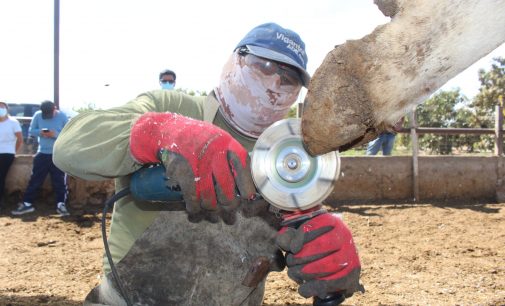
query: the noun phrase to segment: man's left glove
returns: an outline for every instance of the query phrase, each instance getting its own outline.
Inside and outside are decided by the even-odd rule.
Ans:
[[[251,175],[248,152],[227,132],[209,123],[193,119],[173,113],[146,113],[137,120],[132,127],[130,138],[130,150],[134,159],[143,164],[162,162],[166,169],[167,177],[177,182],[183,194],[187,212],[191,221],[198,221],[204,217],[211,221],[217,221],[218,215],[227,223],[233,223],[236,209],[241,199],[250,199],[255,195],[256,191]]]
[[[288,276],[299,284],[299,294],[305,297],[317,296],[322,299],[337,292],[348,297],[358,290],[364,292],[364,287],[358,282],[361,268],[359,258],[350,231],[340,218],[336,214],[324,213],[305,222],[296,229],[288,227],[283,227],[276,238],[277,245],[287,253],[286,261],[288,268]]]

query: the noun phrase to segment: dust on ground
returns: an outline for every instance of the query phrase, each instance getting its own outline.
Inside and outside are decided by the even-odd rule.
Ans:
[[[505,204],[475,204],[445,203],[441,204],[361,205],[344,205],[337,208],[353,232],[362,262],[362,282],[367,290],[364,294],[358,293],[345,301],[343,305],[505,305]],[[15,208],[9,206],[0,213],[0,305],[80,305],[88,291],[98,283],[101,271],[102,241],[100,225],[101,209],[74,210],[72,216],[62,219],[55,214],[54,207],[40,204],[35,213],[22,217],[12,217],[5,212]],[[285,272],[271,273],[268,277],[264,306],[289,305],[312,305],[312,300],[300,297],[297,292],[297,285],[289,279]]]

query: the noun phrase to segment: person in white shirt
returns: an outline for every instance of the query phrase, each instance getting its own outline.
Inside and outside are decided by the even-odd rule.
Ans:
[[[2,201],[7,173],[14,160],[16,152],[19,150],[23,142],[21,128],[19,121],[14,118],[11,118],[8,113],[8,103],[0,101],[0,211],[2,208]]]

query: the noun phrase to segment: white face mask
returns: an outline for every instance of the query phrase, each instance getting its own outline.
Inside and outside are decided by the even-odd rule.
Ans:
[[[220,84],[216,91],[216,95],[221,105],[220,110],[227,122],[241,133],[247,136],[256,138],[267,128],[272,124],[277,121],[285,118],[291,106],[297,99],[301,86],[280,87],[280,76],[276,74],[268,76],[251,68],[245,64],[244,58],[235,51],[230,57],[223,69]]]
[[[8,113],[6,108],[0,108],[0,117],[3,117],[7,115]]]

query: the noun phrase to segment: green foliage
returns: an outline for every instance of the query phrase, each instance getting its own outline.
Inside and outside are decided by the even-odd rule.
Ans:
[[[481,111],[477,114],[482,121],[493,120],[490,117],[489,111],[494,111],[494,107],[499,103],[503,103],[503,99],[505,95],[505,58],[500,57],[492,59],[496,62],[492,64],[490,72],[482,69],[479,70],[479,80],[481,84],[478,95],[475,98],[472,105]]]
[[[472,101],[468,101],[468,99],[457,90],[439,92],[419,106],[416,111],[417,120],[420,127],[461,128],[493,128],[495,117],[495,106],[500,103],[504,104],[505,90],[505,58],[495,58],[490,71],[479,70],[479,78],[481,85],[479,92]],[[427,134],[419,136],[419,143],[420,149],[439,154],[451,154],[454,149],[467,152],[488,151],[492,149],[494,144],[493,136],[489,135],[473,135],[469,134],[461,135],[442,135]]]
[[[478,93],[470,105],[475,111],[475,119],[472,123],[475,127],[488,128],[493,128],[495,119],[495,106],[499,105],[504,106],[505,98],[505,58],[500,57],[492,59],[495,60],[489,71],[479,70],[479,79],[481,86]],[[489,150],[493,148],[494,142],[493,136],[487,135],[482,137],[482,140],[480,146]]]
[[[192,96],[206,96],[208,95],[206,91],[198,91],[200,90],[195,91],[191,89],[187,89],[177,88],[176,91],[179,92]]]
[[[88,103],[79,107],[75,108],[72,109],[78,113],[82,113],[91,111],[99,109],[101,109],[96,106],[96,104],[92,102],[88,102]]]
[[[359,146],[355,147],[354,147],[346,151],[338,153],[342,156],[362,156],[366,155],[366,151],[367,145],[366,143]]]
[[[296,102],[294,105],[292,105],[288,113],[287,118],[297,118],[298,111],[297,104]]]
[[[467,103],[466,97],[459,92],[459,89],[451,91],[442,91],[433,96],[418,107],[416,111],[418,126],[425,127],[437,127],[441,128],[448,127],[463,127],[463,126],[471,113],[464,108]],[[427,134],[419,136],[419,148],[440,154],[451,154],[453,147],[458,146],[456,136],[452,135],[442,135]],[[460,108],[458,111],[456,107]]]

